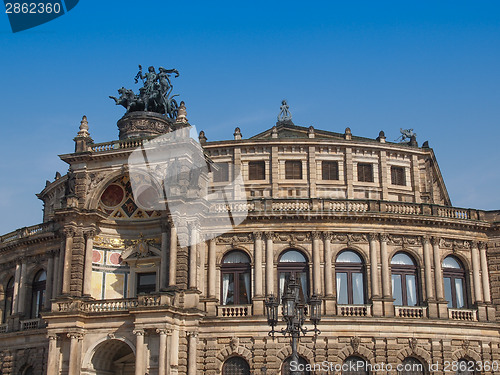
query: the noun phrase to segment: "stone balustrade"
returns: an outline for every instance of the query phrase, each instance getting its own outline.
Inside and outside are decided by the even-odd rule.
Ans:
[[[468,321],[477,321],[477,310],[473,309],[453,309],[449,308],[448,311],[449,315],[449,319],[455,320]]]
[[[252,310],[251,312],[252,305],[227,305],[225,306],[218,306],[217,309],[217,317],[240,317],[252,315]]]
[[[46,327],[45,326],[45,324],[43,320],[39,318],[35,318],[37,319],[21,320],[20,323],[20,330],[22,331],[38,329]]]
[[[395,316],[403,318],[423,318],[427,317],[427,307],[421,306],[394,306],[395,310]]]
[[[55,224],[52,222],[44,223],[18,229],[17,230],[4,235],[0,237],[0,244],[8,243],[16,240],[28,237],[46,233],[53,232],[55,229]]]
[[[0,333],[5,333],[9,332],[9,325],[6,323],[2,324],[0,324]]]
[[[337,305],[337,315],[341,316],[354,317],[367,317],[371,316],[371,305]]]

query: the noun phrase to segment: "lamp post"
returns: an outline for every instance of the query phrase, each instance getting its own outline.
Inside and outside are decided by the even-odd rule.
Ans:
[[[315,337],[321,333],[317,326],[321,318],[321,313],[320,309],[321,303],[321,299],[314,293],[309,300],[309,312],[311,324],[314,324],[314,329],[310,330],[304,327],[306,311],[305,301],[301,301],[299,294],[299,285],[293,272],[290,277],[282,297],[282,311],[283,319],[286,323],[286,328],[282,328],[280,333],[291,338],[292,344],[292,357],[291,361],[298,365],[299,361],[297,350],[298,343],[301,335],[304,336],[310,331],[314,332]],[[278,309],[279,301],[272,293],[265,301],[268,323],[271,327],[269,334],[274,340],[275,328],[278,324]],[[291,374],[297,374],[294,370]]]

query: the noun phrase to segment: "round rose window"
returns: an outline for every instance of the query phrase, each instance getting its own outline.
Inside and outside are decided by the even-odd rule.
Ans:
[[[120,204],[122,201],[124,197],[124,192],[121,186],[114,184],[112,184],[106,188],[101,197],[101,201],[105,206],[110,207],[114,207]]]

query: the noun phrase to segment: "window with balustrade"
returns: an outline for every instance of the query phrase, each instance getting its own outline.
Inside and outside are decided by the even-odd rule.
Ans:
[[[442,263],[445,298],[448,302],[448,308],[467,308],[468,304],[467,295],[466,291],[467,291],[465,272],[463,265],[459,259],[453,256],[447,256]]]
[[[294,274],[295,278],[299,285],[299,296],[302,301],[307,302],[309,294],[308,270],[307,259],[302,252],[295,250],[287,250],[280,255],[278,265],[279,302],[281,305],[281,298],[291,275]]]
[[[291,367],[292,357],[290,356],[284,360],[282,366],[281,375],[289,375],[293,374],[300,375],[309,375],[312,373],[306,369],[306,365],[307,366],[309,362],[304,358],[300,356],[299,355],[298,362],[299,363],[294,363]],[[292,370],[298,370],[294,372]]]
[[[342,375],[368,375],[369,373],[367,367],[367,362],[363,358],[356,356],[351,356],[346,358],[342,366]]]
[[[40,270],[36,274],[32,284],[32,290],[31,305],[30,318],[34,319],[39,317],[44,305],[46,296],[46,281],[47,275],[45,270]]]
[[[337,302],[339,304],[365,304],[365,266],[363,260],[356,252],[349,250],[344,250],[337,256],[336,263],[336,280]]]
[[[149,272],[145,273],[137,273],[136,275],[137,279],[136,290],[136,294],[147,294],[154,293],[156,290],[156,272]]]
[[[481,373],[477,370],[477,365],[475,361],[469,359],[463,358],[461,358],[457,363],[457,370],[455,374],[458,375],[477,375]]]
[[[425,366],[421,361],[416,358],[412,357],[408,357],[403,360],[403,361],[401,365],[401,369],[398,373],[398,375],[425,375]]]
[[[7,283],[5,290],[4,299],[4,303],[3,320],[2,318],[3,323],[5,323],[7,319],[13,312],[13,306],[14,284],[14,277],[11,277]]]
[[[246,253],[237,250],[227,253],[222,260],[221,269],[222,284],[221,287],[221,301],[222,305],[232,305],[251,304],[251,268],[250,259]]]
[[[222,371],[222,375],[250,375],[250,367],[247,361],[243,358],[238,356],[234,356],[226,360],[223,365]]]
[[[419,289],[418,274],[416,264],[412,257],[405,253],[399,252],[394,255],[391,261],[392,277],[392,293],[394,300],[394,305],[403,306],[415,306],[419,305]]]

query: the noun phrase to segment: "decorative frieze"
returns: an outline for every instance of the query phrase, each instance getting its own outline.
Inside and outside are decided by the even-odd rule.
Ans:
[[[219,244],[227,244],[236,245],[240,243],[253,243],[254,241],[254,234],[252,233],[243,233],[239,234],[224,234],[216,238],[216,243]]]

